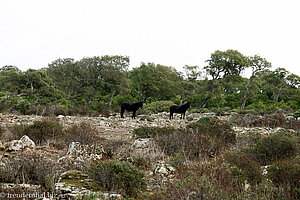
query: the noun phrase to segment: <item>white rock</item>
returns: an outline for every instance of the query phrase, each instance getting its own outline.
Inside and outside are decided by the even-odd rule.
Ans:
[[[158,175],[168,176],[172,174],[175,170],[176,169],[169,164],[162,162],[156,165],[154,170],[154,174],[160,174]]]
[[[57,118],[60,119],[64,118],[66,116],[62,115],[58,115]]]
[[[80,143],[81,142],[71,142],[69,145],[67,154],[81,154],[83,149]]]
[[[133,147],[140,148],[144,148],[148,147],[150,143],[152,140],[152,138],[144,138],[142,139],[138,139],[134,141],[133,146]]]
[[[23,147],[24,148],[29,147],[30,148],[34,148],[35,147],[35,143],[26,135],[24,135],[19,141],[22,143]]]
[[[267,170],[270,166],[271,165],[268,165],[260,167],[262,168],[262,173],[263,175],[267,175],[268,171]]]
[[[26,148],[34,148],[36,145],[35,144],[28,136],[24,135],[20,140],[14,140],[10,142],[8,149],[8,151],[18,151],[22,150]]]

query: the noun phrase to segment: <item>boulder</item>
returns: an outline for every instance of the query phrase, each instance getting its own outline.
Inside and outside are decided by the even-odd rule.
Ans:
[[[60,199],[66,199],[70,200],[77,199],[81,198],[86,195],[90,197],[92,196],[96,198],[92,198],[94,199],[123,199],[122,195],[118,194],[105,192],[105,189],[89,178],[88,175],[80,171],[76,170],[69,170],[69,171],[62,173],[59,178],[57,183],[55,183],[54,189],[54,193],[55,193],[57,198]]]
[[[153,139],[151,138],[142,138],[134,140],[134,142],[132,146],[136,148],[145,148],[149,147]]]
[[[58,159],[58,161],[60,164],[64,164],[68,165],[72,164],[77,165],[81,165],[92,160],[100,160],[102,159],[105,152],[102,146],[96,146],[82,145],[81,143],[77,142],[71,142],[69,145],[68,151],[67,151],[66,155]]]
[[[175,171],[175,168],[171,166],[172,165],[166,163],[163,161],[155,165],[155,167],[153,173],[157,175],[165,176],[166,177],[170,177],[170,179],[173,175]]]
[[[8,151],[18,151],[22,150],[26,148],[34,148],[36,145],[35,144],[28,136],[24,135],[20,140],[14,140],[9,143]]]

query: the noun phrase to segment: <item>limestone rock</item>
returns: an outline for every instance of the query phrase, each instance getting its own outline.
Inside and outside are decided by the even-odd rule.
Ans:
[[[159,174],[157,175],[165,176],[169,177],[172,176],[175,171],[175,168],[171,166],[172,165],[166,163],[162,161],[163,162],[161,162],[157,164],[156,165],[154,169],[154,174]]]
[[[70,170],[61,174],[57,183],[55,184],[54,189],[55,194],[58,199],[66,199],[70,200],[77,199],[85,195],[90,196],[94,196],[96,200],[97,199],[123,199],[122,195],[118,194],[105,192],[103,188],[89,178],[88,175],[80,171],[76,170]]]
[[[154,139],[151,138],[139,138],[141,139],[136,139],[133,144],[132,146],[138,148],[144,148],[149,147],[149,144],[150,146],[152,140]]]
[[[62,164],[71,165],[69,164],[79,165],[79,166],[83,164],[87,161],[96,160],[101,160],[105,152],[101,146],[99,147],[95,146],[83,145],[78,142],[71,142],[69,145],[69,147],[66,155],[58,159],[58,162]]]
[[[26,148],[34,148],[36,145],[35,144],[28,136],[24,135],[20,140],[14,140],[10,142],[8,149],[8,151],[18,151],[22,150]]]

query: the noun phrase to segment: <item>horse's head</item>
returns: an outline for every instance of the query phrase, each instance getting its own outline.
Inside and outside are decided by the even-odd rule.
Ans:
[[[140,101],[142,102],[139,102],[139,106],[142,110],[143,106],[144,101]]]
[[[190,104],[189,100],[186,104],[186,105],[189,109],[190,106]]]

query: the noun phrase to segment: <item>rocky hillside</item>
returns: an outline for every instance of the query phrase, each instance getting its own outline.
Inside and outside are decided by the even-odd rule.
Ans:
[[[58,116],[54,118],[49,118],[38,116],[29,116],[1,114],[0,169],[1,190],[4,198],[10,198],[10,194],[21,195],[26,199],[37,199],[42,196],[46,199],[121,199],[125,198],[142,199],[208,199],[228,199],[238,197],[261,195],[262,198],[273,197],[296,198],[299,194],[299,161],[299,121],[292,119],[288,119],[282,115],[264,116],[251,116],[229,113],[223,116],[217,116],[213,113],[189,113],[183,121],[176,115],[174,120],[170,120],[167,112],[157,114],[140,115],[133,121],[128,115],[123,120],[118,114],[107,117],[96,117]],[[289,169],[291,181],[288,176],[282,177],[275,171],[278,167],[283,170]],[[268,191],[260,193],[260,188],[269,187]]]

